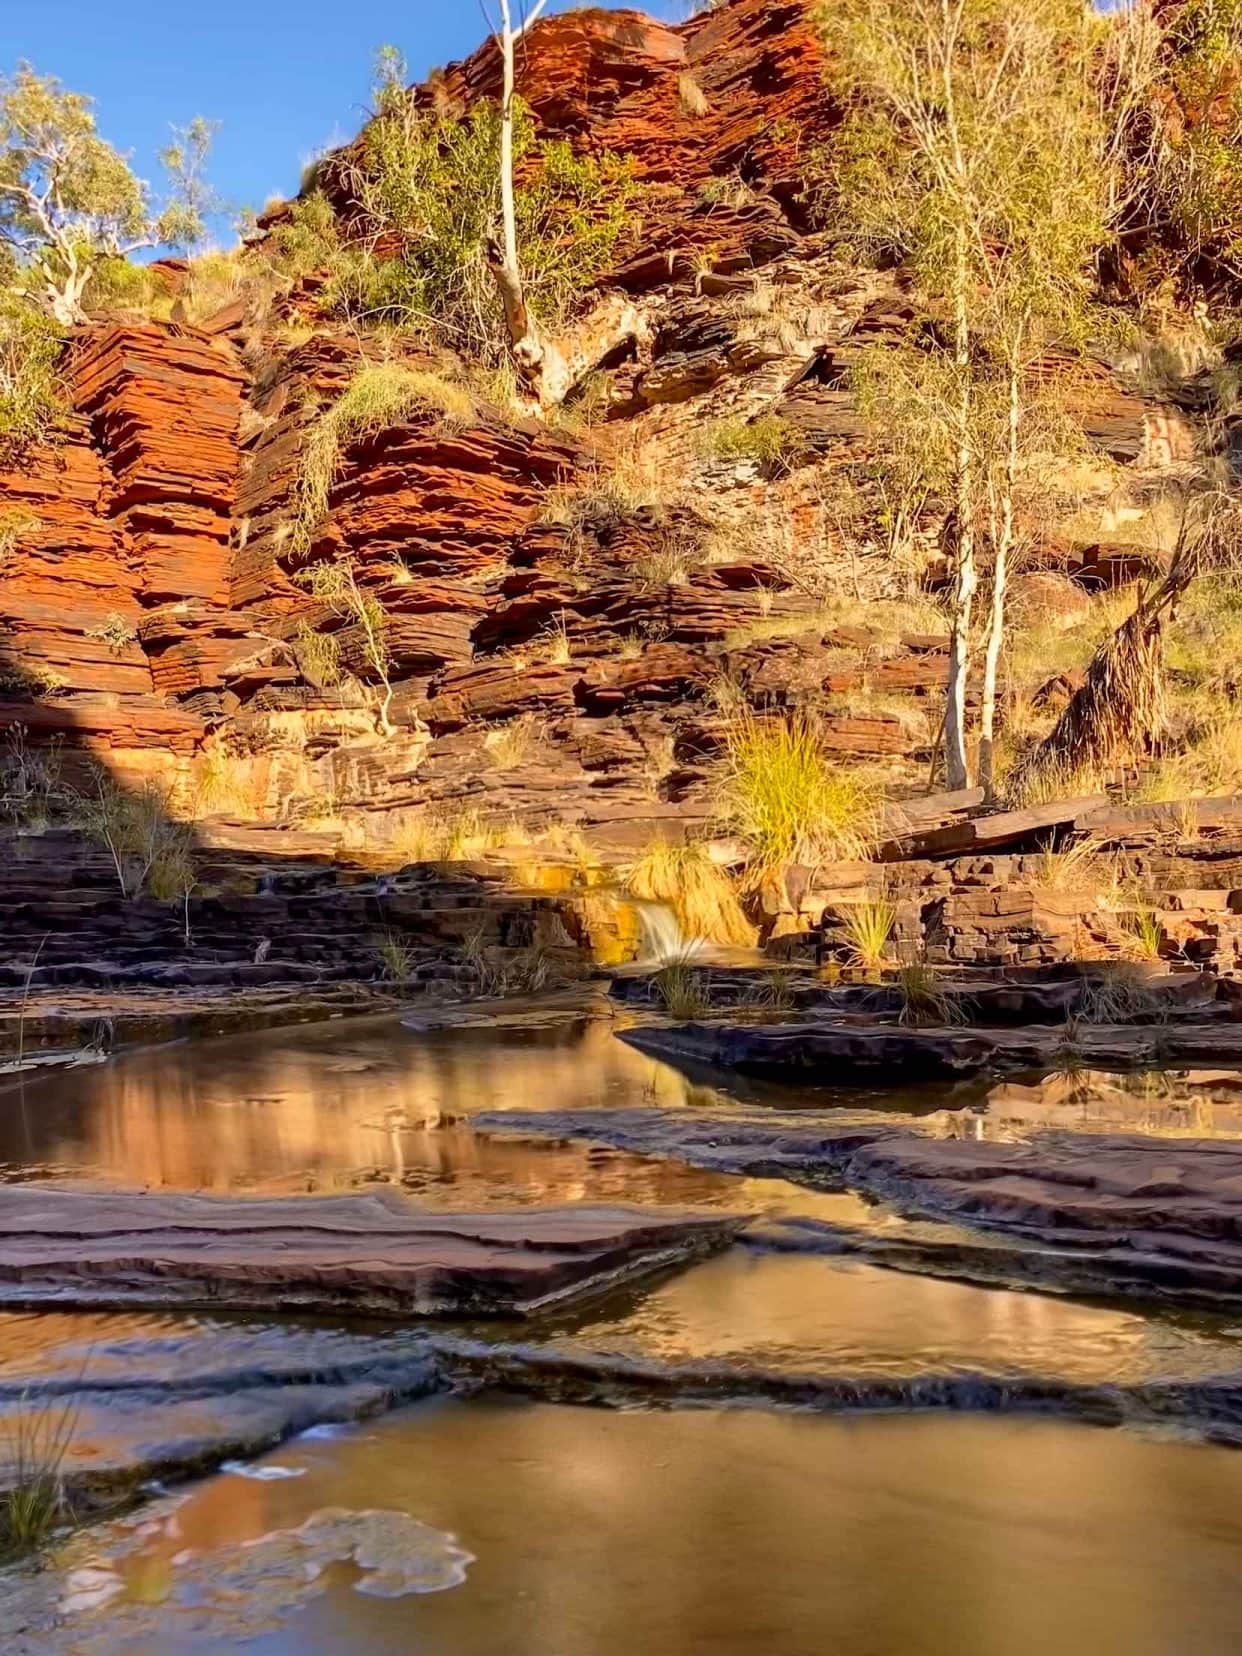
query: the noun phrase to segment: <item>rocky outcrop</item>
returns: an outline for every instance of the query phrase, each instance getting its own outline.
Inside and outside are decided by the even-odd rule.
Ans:
[[[742,1107],[725,1112],[690,1108],[488,1113],[475,1118],[476,1131],[582,1141],[760,1178],[784,1178],[822,1190],[853,1190],[890,1205],[908,1218],[941,1220],[940,1227],[867,1226],[810,1219],[784,1222],[756,1233],[756,1246],[855,1254],[887,1266],[976,1281],[1083,1294],[1116,1294],[1234,1310],[1242,1303],[1238,1226],[1240,1151],[1231,1141],[1039,1132],[1020,1142],[957,1135],[946,1137],[889,1125],[876,1113]]]
[[[738,1223],[718,1215],[584,1207],[476,1215],[419,1213],[402,1199],[382,1194],[250,1200],[166,1193],[98,1193],[29,1184],[0,1189],[0,1301],[11,1304],[210,1306],[215,1309],[325,1312],[409,1316],[519,1315],[700,1256],[729,1241]]]

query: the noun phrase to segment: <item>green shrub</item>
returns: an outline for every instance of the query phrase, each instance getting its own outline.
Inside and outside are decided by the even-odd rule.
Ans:
[[[51,436],[67,412],[60,371],[63,337],[59,327],[30,301],[12,292],[0,291],[0,461],[5,461],[29,445]]]
[[[1174,106],[1185,118],[1162,121],[1161,143],[1151,173],[1154,202],[1144,204],[1171,227],[1191,255],[1205,254],[1235,278],[1242,267],[1242,85],[1237,78],[1237,66],[1242,54],[1242,0],[1187,0],[1187,4],[1163,9],[1165,84]]]
[[[500,355],[507,338],[499,297],[486,255],[500,223],[499,112],[491,102],[479,102],[462,120],[440,116],[418,107],[404,84],[404,68],[394,54],[382,55],[375,114],[353,147],[325,160],[316,173],[347,206],[339,224],[328,196],[317,190],[295,205],[288,220],[273,229],[270,240],[277,263],[291,276],[327,270],[323,304],[329,313],[413,331],[433,330],[452,348],[489,361]],[[568,141],[538,139],[530,113],[518,101],[514,122],[515,212],[526,302],[538,323],[555,328],[608,266],[622,237],[634,222],[638,187],[628,158],[576,154]]]
[[[736,461],[751,460],[763,466],[777,466],[787,464],[802,450],[803,440],[797,427],[780,415],[763,415],[751,421],[737,419],[723,420],[708,430],[704,447],[711,458]]]

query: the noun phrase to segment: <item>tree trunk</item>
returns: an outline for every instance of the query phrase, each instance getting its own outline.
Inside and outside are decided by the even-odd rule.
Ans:
[[[944,734],[946,788],[953,792],[970,786],[965,741],[965,706],[972,611],[977,582],[973,512],[974,487],[971,421],[970,346],[966,283],[966,253],[964,233],[959,230],[954,285],[955,361],[960,377],[957,450],[955,472],[956,545],[954,550],[955,582],[951,622]]]
[[[58,280],[53,277],[46,265],[42,266],[47,302],[52,316],[61,326],[70,327],[86,320],[82,299],[92,271],[89,264],[84,268],[73,258],[65,275]]]
[[[1003,642],[1008,566],[1013,545],[1014,521],[1013,501],[1016,482],[1020,412],[1020,371],[1017,356],[1011,356],[1008,371],[1007,443],[994,560],[991,607],[985,652],[981,702],[979,768],[979,781],[990,801],[994,790],[994,728],[998,667]]]
[[[489,246],[489,264],[500,295],[513,358],[524,376],[538,392],[544,357],[544,344],[525,303],[517,243],[513,164],[513,124],[515,85],[515,46],[518,36],[513,29],[510,0],[500,0],[501,27],[497,39],[502,59],[502,91],[500,111],[500,183],[502,218],[502,244]],[[542,0],[532,10],[524,27],[529,27],[542,8]]]

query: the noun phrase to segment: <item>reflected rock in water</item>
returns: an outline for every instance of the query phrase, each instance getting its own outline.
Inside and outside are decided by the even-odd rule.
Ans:
[[[148,1641],[233,1642],[273,1630],[289,1615],[326,1590],[331,1565],[352,1565],[358,1573],[353,1590],[372,1597],[391,1598],[442,1592],[462,1584],[475,1558],[452,1536],[399,1511],[326,1507],[299,1524],[219,1549],[184,1549],[175,1553],[143,1551],[151,1538],[152,1524],[136,1526],[132,1539],[114,1544],[107,1563],[96,1556],[68,1569],[62,1577],[56,1611],[74,1624],[63,1646],[52,1636],[47,1648],[75,1649],[89,1622],[92,1651],[120,1651]],[[113,1542],[124,1526],[115,1525]]]

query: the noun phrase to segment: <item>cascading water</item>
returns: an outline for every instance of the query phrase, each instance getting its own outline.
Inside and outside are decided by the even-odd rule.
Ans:
[[[637,963],[644,965],[659,965],[674,959],[684,959],[696,953],[702,946],[702,939],[688,938],[684,933],[675,913],[669,905],[651,900],[636,900],[633,904],[639,920],[640,934],[640,945]]]

